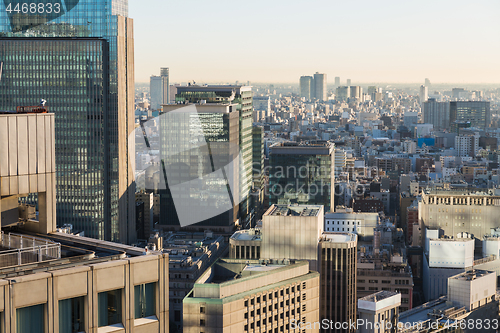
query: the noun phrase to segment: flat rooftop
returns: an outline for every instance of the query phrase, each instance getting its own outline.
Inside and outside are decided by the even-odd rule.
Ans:
[[[496,274],[493,272],[491,272],[483,270],[471,270],[473,271],[468,271],[451,277],[449,278],[456,280],[472,281],[473,280],[478,279],[487,275],[492,274]]]
[[[244,230],[236,231],[231,237],[231,239],[243,241],[261,241],[262,237],[261,233],[259,229],[246,229]]]
[[[322,236],[321,234],[322,241],[325,241],[335,243],[341,243],[352,242],[356,241],[357,237],[357,235],[352,233],[330,232],[323,232]]]
[[[169,259],[171,263],[182,262],[190,257],[191,261],[195,262],[199,260],[207,253],[214,249],[222,248],[224,243],[224,239],[222,236],[200,232],[195,232],[191,233],[187,232],[180,232],[174,233],[170,232],[163,236],[163,252],[169,254]]]
[[[316,205],[274,205],[263,215],[272,216],[318,216],[322,206]]]
[[[398,295],[398,293],[390,291],[379,291],[379,292],[363,297],[358,300],[361,300],[371,302],[376,302]]]
[[[250,265],[249,263],[243,270],[243,272],[262,272],[274,270],[283,267],[283,265],[265,265],[257,264],[259,265],[254,264]]]

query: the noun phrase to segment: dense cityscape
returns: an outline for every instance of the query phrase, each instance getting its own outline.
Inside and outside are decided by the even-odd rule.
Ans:
[[[143,333],[349,332],[356,333],[499,332],[500,321],[500,83],[437,83],[429,73],[415,83],[388,82],[346,78],[317,62],[317,73],[299,73],[293,83],[263,78],[261,82],[222,80],[190,80],[165,57],[152,74],[136,69],[148,61],[136,56],[142,21],[135,21],[127,0],[15,1],[0,2],[0,333],[92,332]]]

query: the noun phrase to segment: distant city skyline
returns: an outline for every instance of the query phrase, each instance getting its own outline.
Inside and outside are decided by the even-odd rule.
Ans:
[[[500,83],[500,67],[497,60],[500,56],[500,45],[496,42],[500,24],[495,15],[500,11],[500,2],[492,0],[472,4],[468,1],[421,1],[417,7],[412,3],[388,1],[334,2],[315,0],[307,3],[294,0],[254,1],[250,7],[223,0],[169,2],[150,0],[145,4],[136,0],[129,0],[129,14],[134,20],[135,38],[136,82],[149,82],[150,76],[158,73],[159,67],[169,67],[171,71],[171,82],[232,82],[237,81],[298,83],[300,76],[319,71],[328,75],[331,84],[336,76],[340,76],[342,85],[348,77],[353,83],[374,82],[387,82],[396,83],[423,82],[426,77],[433,83]]]

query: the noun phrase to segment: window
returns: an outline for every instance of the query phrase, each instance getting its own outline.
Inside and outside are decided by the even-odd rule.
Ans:
[[[144,284],[138,285],[134,287],[134,294],[135,318],[143,318],[155,315],[156,314],[155,283]],[[200,313],[204,313],[205,308],[200,306]]]
[[[18,333],[44,333],[45,329],[44,316],[44,305],[42,304],[28,307],[20,308],[16,310],[16,325]]]
[[[59,332],[64,333],[70,333],[84,331],[84,297],[78,297],[59,301]]]
[[[265,302],[266,302],[266,295],[263,295],[262,297],[262,301]]]
[[[246,307],[248,307],[248,300],[245,300],[244,305]]]
[[[200,313],[205,313],[205,307],[200,307]]]
[[[259,297],[261,296],[257,297],[257,303],[260,303],[261,298]]]
[[[200,326],[204,327],[205,325],[205,320],[204,319],[200,319]]]
[[[121,295],[122,291],[123,290],[119,289],[105,292],[98,293],[98,327],[107,326],[117,324],[122,324],[122,299]]]

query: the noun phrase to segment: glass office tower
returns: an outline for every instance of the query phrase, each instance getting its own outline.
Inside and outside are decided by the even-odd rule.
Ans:
[[[134,128],[134,85],[133,22],[128,17],[128,4],[126,0],[5,0],[0,3],[0,60],[3,64],[2,77],[0,83],[0,110],[15,111],[17,106],[38,105],[41,99],[46,100],[49,111],[55,113],[56,135],[57,225],[72,224],[75,230],[84,231],[86,236],[125,243],[135,241],[135,188],[132,166],[134,162],[134,136],[128,137]]]
[[[321,141],[304,144],[300,144],[296,142],[292,142],[276,143],[270,147],[269,162],[269,205],[278,204],[323,205],[326,213],[334,209],[334,190],[335,186],[334,182],[335,148],[333,144]]]
[[[187,102],[192,103],[198,103],[200,102],[210,104],[228,103],[237,104],[237,109],[239,113],[239,142],[241,153],[243,160],[240,172],[240,196],[243,200],[240,203],[240,221],[244,226],[248,223],[252,216],[248,198],[252,189],[252,131],[253,109],[253,95],[251,86],[213,85],[205,85],[203,86],[191,85],[189,86],[178,86],[175,100],[179,103]]]

